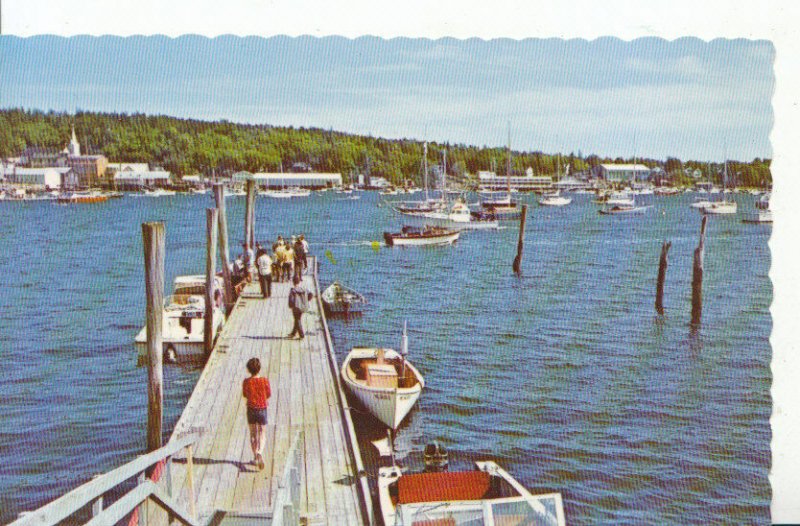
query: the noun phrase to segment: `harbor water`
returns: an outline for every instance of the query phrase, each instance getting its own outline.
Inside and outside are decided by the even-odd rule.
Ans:
[[[566,208],[538,208],[532,195],[520,198],[530,204],[521,277],[511,272],[517,237],[516,223],[497,231],[466,231],[453,247],[390,248],[381,243],[384,230],[399,231],[400,219],[371,192],[354,201],[330,192],[292,200],[257,199],[256,234],[261,242],[304,232],[320,262],[321,285],[337,280],[367,296],[369,303],[362,317],[329,321],[339,362],[353,345],[400,346],[403,321],[408,323],[409,357],[427,380],[418,404],[398,431],[395,442],[400,460],[411,461],[429,441],[440,440],[456,457],[494,459],[534,493],[561,492],[568,524],[769,524],[771,304],[769,225],[741,224],[740,215],[753,206],[754,196],[739,194],[739,217],[709,217],[705,257],[703,324],[696,332],[689,331],[692,253],[698,242],[700,214],[689,206],[691,196],[642,198],[653,206],[641,215],[601,216],[589,196],[577,195]],[[163,220],[166,225],[166,294],[176,275],[204,273],[205,209],[214,205],[209,195],[160,197],[130,197],[92,205],[60,205],[44,202],[3,203],[0,208],[0,269],[5,287],[0,299],[0,355],[5,371],[0,380],[0,522],[4,523],[143,453],[146,421],[146,369],[138,367],[133,338],[144,323],[144,288],[141,222]],[[201,370],[165,366],[165,428],[171,432]],[[658,260],[663,240],[672,241],[665,290],[665,317],[657,317],[653,308]],[[244,198],[227,199],[231,245],[242,239]]]

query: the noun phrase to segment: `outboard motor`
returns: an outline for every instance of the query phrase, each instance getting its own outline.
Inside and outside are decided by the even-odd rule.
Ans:
[[[424,450],[424,456],[425,472],[439,472],[448,470],[449,458],[446,448],[437,441],[433,441],[432,443],[427,444]]]

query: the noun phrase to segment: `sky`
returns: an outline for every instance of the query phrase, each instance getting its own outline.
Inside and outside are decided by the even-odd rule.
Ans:
[[[581,40],[543,39],[443,39],[359,37],[240,37],[228,35],[209,39],[201,36],[61,37],[56,36],[0,37],[0,108],[16,107],[73,112],[77,110],[159,114],[202,119],[328,129],[391,138],[410,138],[484,146],[506,145],[509,126],[514,150],[597,154],[606,157],[678,158],[700,160],[772,158],[769,135],[773,123],[774,47],[769,41],[683,38],[671,41],[658,38]]]

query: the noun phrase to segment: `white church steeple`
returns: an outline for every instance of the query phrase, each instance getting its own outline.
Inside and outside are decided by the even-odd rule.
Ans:
[[[71,140],[68,146],[68,151],[71,156],[80,156],[80,145],[77,139],[73,124],[72,129],[72,135]]]

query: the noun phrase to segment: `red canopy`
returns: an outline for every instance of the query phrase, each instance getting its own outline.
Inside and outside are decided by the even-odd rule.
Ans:
[[[468,471],[466,472],[447,472],[414,474],[401,476],[398,481],[398,504],[406,504],[424,502],[481,500],[489,493],[491,476],[483,471]]]

